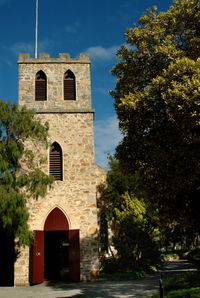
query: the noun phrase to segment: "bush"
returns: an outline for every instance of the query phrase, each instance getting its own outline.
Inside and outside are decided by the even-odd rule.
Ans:
[[[177,275],[170,277],[165,280],[164,281],[164,297],[169,298],[184,298],[188,296],[186,295],[191,295],[187,297],[191,297],[194,298],[200,297],[200,272],[188,272],[183,274]],[[158,298],[161,296],[157,295],[154,295],[153,298]]]
[[[176,253],[164,253],[166,254],[162,254],[162,259],[165,261],[170,261],[179,259],[179,255]]]
[[[200,247],[197,247],[193,249],[187,254],[187,257],[188,261],[198,266],[199,268],[200,266]]]
[[[174,290],[169,292],[164,295],[165,298],[185,298],[189,297],[194,298],[199,298],[200,296],[200,288],[194,288],[190,289]],[[160,296],[158,293],[157,295],[153,295],[152,298],[159,298]]]
[[[101,264],[102,270],[104,273],[112,274],[113,273],[119,272],[121,268],[120,267],[119,260],[117,258],[111,257],[109,258],[104,258],[101,260]]]
[[[187,289],[193,287],[200,287],[200,272],[186,272],[186,273],[178,275],[176,275],[165,280],[164,286],[166,290],[185,289],[183,288]]]

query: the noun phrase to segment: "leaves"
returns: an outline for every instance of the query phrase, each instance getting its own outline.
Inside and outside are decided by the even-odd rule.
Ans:
[[[147,209],[152,217],[164,219],[163,225],[167,225],[175,220],[182,224],[189,226],[199,223],[199,217],[196,210],[199,210],[200,168],[200,74],[200,2],[196,0],[176,0],[167,12],[158,13],[155,6],[142,15],[135,27],[127,29],[126,35],[127,46],[122,46],[117,53],[119,61],[112,70],[112,74],[117,77],[116,88],[111,93],[115,100],[115,106],[119,121],[120,128],[125,136],[116,149],[116,157],[119,161],[120,165],[128,175],[137,175],[144,190],[144,196]]]
[[[28,211],[26,205],[29,197],[33,197],[37,198],[46,194],[47,186],[53,182],[53,178],[43,173],[40,167],[42,164],[35,155],[32,148],[40,148],[40,150],[48,144],[47,140],[48,134],[48,125],[46,124],[42,125],[40,121],[36,117],[33,111],[28,110],[24,107],[20,108],[14,103],[0,101],[0,221],[1,229],[13,234],[18,240],[19,245],[24,244],[28,244],[31,238],[31,234],[28,228],[27,222],[28,218]],[[31,149],[27,144],[31,144]]]
[[[155,265],[159,257],[159,253],[157,249],[157,234],[155,234],[155,230],[147,214],[146,205],[143,199],[144,194],[141,190],[140,180],[139,182],[137,175],[130,175],[120,167],[119,161],[110,156],[110,169],[107,174],[106,184],[101,186],[100,191],[101,195],[98,204],[100,216],[109,221],[112,231],[112,244],[117,251],[118,262],[121,270],[136,270],[137,265],[140,269],[147,268],[153,264]]]

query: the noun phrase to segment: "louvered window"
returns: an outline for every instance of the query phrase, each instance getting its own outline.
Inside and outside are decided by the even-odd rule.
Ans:
[[[75,78],[74,73],[69,70],[64,74],[64,100],[76,100],[76,91],[75,82]]]
[[[35,84],[35,100],[38,101],[43,101],[47,99],[47,80],[46,76],[44,72],[40,70],[36,75]]]
[[[50,175],[54,177],[55,180],[63,180],[62,171],[62,150],[59,144],[55,142],[54,142],[51,147],[50,152]]]

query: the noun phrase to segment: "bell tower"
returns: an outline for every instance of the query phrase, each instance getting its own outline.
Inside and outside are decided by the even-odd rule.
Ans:
[[[19,66],[19,105],[25,105],[29,108],[33,108],[38,112],[47,111],[56,113],[60,111],[65,112],[75,111],[80,112],[94,112],[91,108],[91,97],[90,74],[90,60],[88,54],[80,54],[77,59],[72,59],[69,54],[60,53],[58,58],[50,58],[50,55],[46,53],[40,53],[38,59],[30,58],[30,54],[19,54],[19,58],[18,62]],[[46,97],[40,98],[37,92],[46,93]]]
[[[48,191],[47,197],[36,200],[30,199],[28,204],[29,212],[29,227],[35,234],[35,243],[39,243],[40,251],[35,253],[34,257],[25,250],[15,264],[15,284],[27,284],[35,280],[29,280],[29,276],[37,276],[37,283],[42,282],[51,271],[55,273],[55,268],[51,268],[51,264],[46,264],[49,252],[45,241],[53,241],[55,235],[57,242],[62,241],[59,245],[64,247],[62,250],[64,261],[60,263],[59,258],[55,264],[61,263],[54,278],[60,279],[64,278],[72,281],[89,280],[94,275],[98,275],[98,232],[96,199],[97,193],[97,187],[105,178],[105,171],[95,164],[94,153],[94,140],[93,123],[94,111],[91,106],[90,60],[88,55],[81,53],[77,59],[72,59],[69,54],[59,54],[58,58],[52,58],[46,53],[40,53],[37,59],[31,58],[29,54],[19,54],[18,64],[19,74],[19,84],[18,95],[19,105],[36,110],[36,117],[49,124],[49,138],[50,146],[46,153],[47,161],[45,171],[54,177],[55,181],[52,189]],[[57,214],[62,214],[63,222],[67,222],[67,225],[61,223],[55,224],[57,220]],[[44,228],[48,218],[48,231]],[[29,273],[29,263],[33,265]],[[21,266],[22,260],[25,265]]]

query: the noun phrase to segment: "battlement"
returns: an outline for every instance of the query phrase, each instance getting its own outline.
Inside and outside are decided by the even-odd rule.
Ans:
[[[20,53],[18,57],[18,63],[30,63],[34,64],[41,63],[81,63],[90,63],[90,57],[89,55],[84,53],[80,53],[78,57],[76,59],[72,58],[71,57],[69,53],[59,53],[58,58],[51,58],[49,53],[39,53],[37,59],[30,56],[30,53]]]
[[[66,111],[91,111],[91,95],[90,72],[90,57],[86,54],[81,54],[75,59],[71,58],[69,53],[60,53],[57,58],[51,58],[49,53],[40,53],[37,59],[31,57],[29,53],[27,54],[19,54],[18,66],[19,74],[19,91],[18,95],[19,105],[25,105],[29,108],[39,111],[52,111],[56,112],[61,110]],[[36,100],[35,98],[36,74],[41,71],[44,73],[46,82],[45,100]],[[74,77],[74,88],[71,92],[74,94],[74,98],[70,100],[64,100],[64,75],[69,69]]]

